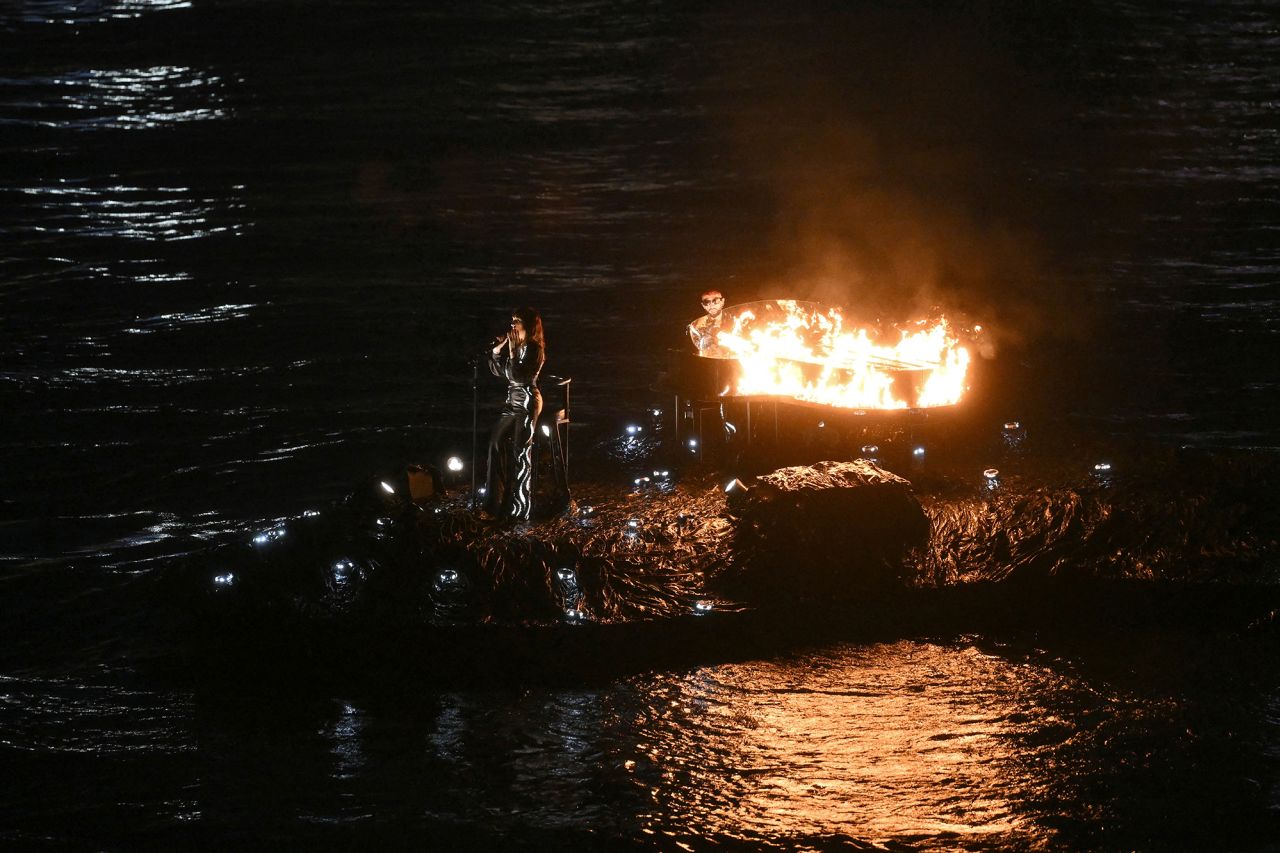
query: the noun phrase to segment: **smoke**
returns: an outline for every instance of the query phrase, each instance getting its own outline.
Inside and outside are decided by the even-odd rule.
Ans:
[[[1071,142],[1062,127],[1071,105],[1019,65],[1019,57],[1000,43],[1007,22],[966,8],[946,14],[922,10],[826,9],[821,14],[725,21],[711,90],[738,93],[715,107],[734,165],[761,192],[774,216],[758,246],[745,253],[734,298],[791,296],[844,306],[856,320],[908,320],[939,313],[984,324],[1004,342],[1022,342],[1028,335],[1077,335],[1086,309],[1071,286],[1053,274],[1054,238],[1051,194],[1027,164],[1040,168]]]

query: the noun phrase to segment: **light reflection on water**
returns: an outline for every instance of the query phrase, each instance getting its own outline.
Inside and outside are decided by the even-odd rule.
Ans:
[[[76,0],[70,3],[63,0],[26,0],[22,5],[23,13],[20,19],[26,24],[50,24],[75,25],[116,20],[137,18],[149,12],[188,9],[193,7],[191,0],[87,0]]]
[[[159,241],[179,241],[224,234],[241,234],[247,226],[231,215],[245,206],[231,190],[226,197],[211,196],[186,187],[92,186],[60,180],[50,185],[22,187],[17,191],[28,198],[30,225],[15,227],[14,233],[62,237],[76,235]]]
[[[0,677],[0,733],[15,757],[17,824],[57,837],[38,799],[53,795],[58,822],[105,813],[113,798],[70,799],[43,781],[52,769],[78,775],[87,789],[127,792],[131,814],[169,832],[193,815],[209,815],[213,834],[266,825],[288,834],[303,825],[361,822],[375,839],[383,827],[460,834],[476,843],[536,839],[630,843],[664,849],[713,843],[785,849],[827,849],[861,845],[920,850],[1168,849],[1169,842],[1221,840],[1221,849],[1259,849],[1276,790],[1277,698],[1272,682],[1240,692],[1217,678],[1200,687],[1168,666],[1202,643],[1168,646],[1163,637],[1151,650],[1119,655],[1109,643],[1102,669],[1028,650],[992,654],[967,642],[838,643],[770,659],[708,665],[689,671],[649,673],[595,686],[492,685],[436,691],[426,684],[383,685],[391,690],[323,700],[275,683],[260,693],[237,682],[190,694],[69,679]],[[1205,672],[1217,671],[1223,660],[1210,654]],[[463,648],[439,648],[422,653],[467,654]],[[103,669],[108,682],[128,678]],[[1251,742],[1273,762],[1252,754]]]
[[[83,131],[92,130],[131,130],[156,128],[185,123],[230,118],[232,113],[224,105],[224,92],[229,82],[222,76],[190,67],[161,65],[141,68],[103,69],[83,69],[52,76],[33,76],[22,78],[0,78],[0,92],[5,92],[11,114],[6,116],[5,124]]]
[[[905,641],[871,646],[844,646],[800,659],[718,665],[683,673],[655,673],[606,689],[532,690],[499,702],[494,695],[442,694],[423,745],[462,819],[474,812],[507,815],[501,820],[550,830],[592,825],[603,832],[638,838],[714,838],[745,841],[850,837],[873,843],[907,842],[967,848],[993,843],[1041,844],[1053,833],[1029,815],[1036,784],[1026,771],[1038,758],[1025,753],[1025,734],[1047,728],[1041,749],[1056,747],[1058,719],[1049,710],[1062,695],[1089,689],[1035,665],[1011,662],[971,648]],[[342,778],[356,748],[334,743],[335,775]]]
[[[1186,806],[1174,823],[1194,832],[1202,815],[1236,807],[1249,816],[1247,771],[1229,760],[1204,766],[1198,757],[1205,742],[1236,737],[1275,738],[1275,720],[1244,723],[1227,707],[1207,720],[1197,700],[1161,685],[1116,683],[1039,654],[994,655],[968,644],[903,640],[873,645],[841,644],[770,660],[710,665],[692,671],[646,674],[601,687],[486,688],[438,693],[411,711],[337,703],[322,729],[329,781],[340,792],[332,808],[344,814],[367,813],[407,779],[420,786],[404,805],[451,826],[486,826],[503,838],[535,833],[589,832],[594,839],[642,840],[661,848],[706,842],[827,848],[850,843],[919,849],[1053,849],[1103,837],[1122,848],[1136,838],[1176,837],[1180,829],[1152,825],[1153,785]],[[1203,784],[1217,786],[1213,801],[1199,808],[1185,794]],[[1246,839],[1254,829],[1234,827]]]
[[[666,701],[640,727],[633,757],[636,784],[648,788],[654,809],[643,818],[652,829],[745,838],[783,834],[807,836],[849,835],[877,843],[938,836],[1029,838],[1045,832],[1020,818],[1011,802],[1027,792],[1017,772],[1011,735],[1039,715],[1027,692],[1052,687],[1053,677],[1038,668],[1014,665],[970,648],[953,650],[922,643],[902,642],[856,649],[843,658],[815,657],[804,667],[790,661],[720,666],[665,684]]]

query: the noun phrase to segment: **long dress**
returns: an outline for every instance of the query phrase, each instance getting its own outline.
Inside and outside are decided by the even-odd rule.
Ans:
[[[545,361],[543,350],[536,342],[528,341],[509,355],[509,348],[504,346],[498,355],[489,354],[489,368],[494,375],[507,380],[507,395],[503,408],[491,430],[488,450],[485,507],[493,515],[520,521],[529,520],[532,507],[533,449],[534,431],[542,406],[542,398],[537,385],[537,379]]]

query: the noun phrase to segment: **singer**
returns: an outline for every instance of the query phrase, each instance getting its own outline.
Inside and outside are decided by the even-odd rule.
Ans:
[[[545,342],[542,321],[537,311],[529,306],[512,311],[509,331],[493,341],[488,358],[490,370],[496,377],[507,380],[507,394],[504,406],[490,433],[487,464],[485,509],[496,518],[518,522],[528,522],[532,507],[532,453],[535,427],[543,402],[536,382],[545,361]]]

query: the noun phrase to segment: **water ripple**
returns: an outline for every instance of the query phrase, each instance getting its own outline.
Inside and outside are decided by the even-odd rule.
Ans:
[[[38,127],[85,131],[112,129],[134,130],[229,118],[232,114],[225,104],[223,92],[229,81],[222,76],[191,67],[162,65],[140,68],[108,69],[84,69],[57,75],[19,78],[0,77],[0,124],[21,127]]]

